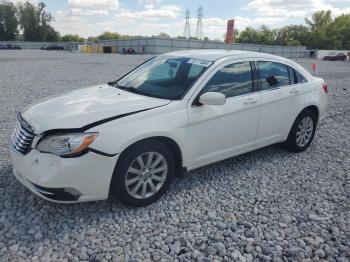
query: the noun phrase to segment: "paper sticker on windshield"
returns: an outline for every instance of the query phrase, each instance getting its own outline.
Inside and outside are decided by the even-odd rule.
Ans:
[[[198,65],[205,67],[209,67],[210,66],[212,62],[207,60],[193,58],[191,59],[186,63],[188,63]]]

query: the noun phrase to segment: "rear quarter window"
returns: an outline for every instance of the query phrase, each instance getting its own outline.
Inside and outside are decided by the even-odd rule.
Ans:
[[[307,82],[307,80],[302,74],[295,70],[296,81],[298,81],[295,83],[303,83]]]
[[[287,65],[289,76],[291,86],[293,84],[299,83],[297,81],[297,79],[295,74],[295,70],[292,68],[288,66]]]

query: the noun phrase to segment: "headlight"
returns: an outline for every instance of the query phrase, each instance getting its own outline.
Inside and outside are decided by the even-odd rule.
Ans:
[[[42,138],[39,142],[36,148],[41,152],[50,153],[61,156],[68,156],[78,154],[84,151],[97,137],[98,133],[66,133],[68,134],[50,135]]]

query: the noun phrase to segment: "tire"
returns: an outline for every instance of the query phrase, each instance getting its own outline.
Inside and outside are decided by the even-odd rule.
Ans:
[[[313,111],[307,110],[303,110],[298,116],[293,124],[285,144],[289,150],[296,152],[300,152],[304,151],[308,148],[312,141],[314,137],[317,125],[317,117]],[[302,128],[304,123],[306,129],[302,129]],[[308,127],[312,127],[311,132]],[[313,122],[310,124],[310,120]]]
[[[143,141],[132,146],[122,153],[118,161],[114,171],[110,187],[110,194],[120,200],[124,205],[138,207],[149,205],[159,199],[168,189],[175,172],[175,159],[173,154],[167,146],[160,142],[156,141]],[[153,166],[160,158],[161,162],[154,166]],[[144,168],[139,164],[143,162]],[[157,173],[152,173],[157,171],[162,170]],[[150,163],[147,162],[151,159]],[[144,187],[146,188],[144,193]]]

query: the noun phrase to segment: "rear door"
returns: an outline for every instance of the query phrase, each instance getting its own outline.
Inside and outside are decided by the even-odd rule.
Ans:
[[[260,147],[285,140],[287,137],[292,124],[299,113],[304,104],[304,85],[298,83],[297,77],[294,69],[282,63],[269,61],[256,61],[261,94],[261,114],[259,128],[256,143],[257,147]]]

